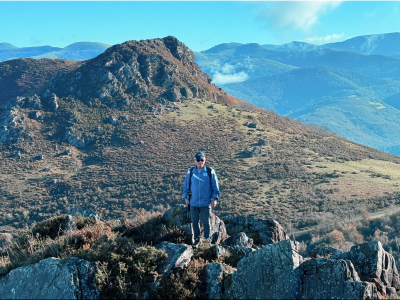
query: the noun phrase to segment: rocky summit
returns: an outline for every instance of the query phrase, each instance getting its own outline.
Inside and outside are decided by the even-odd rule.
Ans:
[[[71,97],[90,104],[97,99],[111,107],[123,107],[132,102],[143,100],[149,105],[162,104],[168,102],[178,102],[182,99],[198,98],[216,101],[220,103],[239,104],[258,110],[255,106],[228,95],[219,88],[211,84],[211,80],[208,74],[202,72],[200,68],[194,61],[194,53],[174,37],[170,36],[165,38],[139,41],[131,41],[111,47],[97,57],[90,60],[79,68],[62,77],[54,78],[45,88],[59,97]]]

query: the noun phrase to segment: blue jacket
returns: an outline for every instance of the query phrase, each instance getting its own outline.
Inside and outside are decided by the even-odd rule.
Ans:
[[[211,167],[211,187],[210,184],[210,180],[207,173],[206,166],[199,172],[196,167],[194,167],[191,181],[191,192],[190,205],[194,207],[206,207],[210,206],[212,198],[219,198],[220,194],[219,190],[218,179],[215,172]],[[186,199],[189,188],[190,168],[187,173],[184,181],[182,199]]]

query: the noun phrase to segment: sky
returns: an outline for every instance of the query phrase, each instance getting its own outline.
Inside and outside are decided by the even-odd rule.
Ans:
[[[202,51],[222,43],[235,42],[239,43],[282,44],[294,41],[300,41],[318,44],[342,41],[356,36],[395,32],[400,32],[400,2],[364,1],[313,1],[309,2],[297,1],[245,1],[112,1],[44,1],[38,2],[0,1],[0,42],[6,42],[18,47],[45,46],[64,47],[76,42],[88,41],[93,42],[100,42],[111,45],[122,43],[128,40],[138,40],[164,37],[170,35],[176,37],[194,51]]]

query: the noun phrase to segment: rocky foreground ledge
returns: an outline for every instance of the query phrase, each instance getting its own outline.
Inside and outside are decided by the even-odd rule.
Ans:
[[[227,216],[223,221],[212,214],[212,233],[213,246],[209,249],[215,257],[222,257],[228,253],[235,253],[239,260],[236,268],[220,262],[207,263],[205,267],[205,275],[206,294],[209,299],[380,299],[395,298],[400,288],[400,280],[393,256],[384,250],[380,242],[376,241],[353,246],[348,253],[329,247],[312,252],[310,257],[302,257],[298,251],[298,243],[290,240],[279,223],[273,220],[261,220],[250,217]],[[0,278],[0,299],[103,299],[95,286],[96,263],[73,257],[67,260],[48,258],[34,264],[15,269]],[[156,290],[161,282],[177,271],[187,267],[196,251],[190,245],[162,242],[155,247],[168,255],[167,262],[158,268],[157,272],[163,275],[150,285],[151,289]],[[162,218],[189,232],[186,207],[176,207],[166,212]],[[254,240],[256,240],[261,247],[254,245]],[[140,298],[149,297],[146,292]],[[231,235],[227,235],[227,228]]]

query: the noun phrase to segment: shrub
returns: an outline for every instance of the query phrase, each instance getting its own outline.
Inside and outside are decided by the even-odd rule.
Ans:
[[[334,229],[333,231],[327,234],[328,242],[331,243],[335,243],[340,244],[345,242],[346,240],[342,232],[337,230],[338,229]]]
[[[161,282],[160,286],[157,290],[152,292],[150,295],[151,298],[162,299],[195,299],[197,298],[204,299],[205,297],[206,288],[204,284],[205,280],[205,266],[208,262],[203,259],[198,257],[198,259],[194,259],[189,263],[188,267],[173,274],[168,278]]]
[[[155,269],[165,262],[166,254],[162,251],[156,249],[150,246],[137,246],[128,238],[117,237],[114,241],[108,241],[89,250],[93,253],[89,255],[97,261],[98,270],[96,276],[96,280],[97,286],[102,295],[111,299],[129,299],[141,297],[143,293],[150,291],[149,283],[155,281],[159,276]],[[96,250],[100,250],[98,253]]]
[[[49,237],[53,239],[60,235],[60,234],[65,228],[66,222],[68,218],[68,215],[62,215],[60,216],[56,216],[38,223],[33,227],[32,232],[34,236],[44,238]]]

